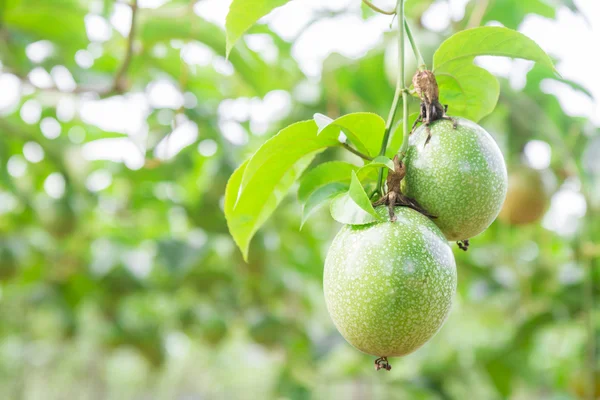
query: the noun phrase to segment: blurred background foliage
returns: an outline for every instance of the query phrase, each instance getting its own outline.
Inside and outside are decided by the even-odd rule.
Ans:
[[[483,234],[473,239],[467,254],[456,248],[459,282],[455,306],[445,326],[433,340],[411,356],[394,360],[391,373],[374,373],[371,357],[356,351],[342,339],[327,316],[321,285],[324,254],[339,227],[323,209],[299,231],[301,210],[293,194],[286,199],[252,242],[249,264],[244,263],[227,230],[222,210],[224,188],[230,173],[279,128],[320,111],[332,117],[365,110],[385,116],[392,98],[396,62],[390,33],[358,58],[329,54],[317,74],[308,74],[298,63],[293,38],[279,36],[268,24],[254,27],[226,61],[223,25],[203,16],[212,8],[224,8],[220,1],[162,1],[3,0],[0,9],[0,399],[197,399],[244,398],[461,399],[591,399],[600,396],[600,378],[593,387],[591,378],[598,373],[599,310],[593,301],[600,293],[600,138],[597,125],[564,109],[556,96],[540,89],[552,76],[537,68],[529,69],[521,86],[500,75],[502,91],[496,111],[481,122],[502,146],[511,175],[510,209]],[[407,10],[427,63],[438,45],[454,31],[493,22],[517,29],[530,13],[553,20],[560,8],[579,13],[573,0],[513,0],[463,1],[464,13],[436,32],[425,27],[423,13],[445,1],[407,0]],[[322,20],[353,14],[367,21],[379,17],[383,32],[390,21],[351,1],[312,6],[318,11],[301,32]],[[335,148],[320,155],[316,161],[355,157]],[[565,79],[561,82],[584,96],[592,96],[585,86]]]

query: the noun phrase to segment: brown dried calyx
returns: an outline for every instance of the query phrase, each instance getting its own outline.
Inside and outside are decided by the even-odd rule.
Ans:
[[[429,142],[431,135],[429,125],[436,120],[443,119],[451,120],[455,129],[458,121],[446,115],[447,110],[447,106],[442,106],[439,100],[439,88],[435,76],[432,71],[426,70],[415,72],[412,80],[415,91],[421,100],[420,113],[411,130],[411,134],[419,122],[423,123],[427,126],[428,136],[425,145]]]
[[[376,359],[374,363],[375,365],[375,369],[377,370],[384,369],[388,371],[390,371],[392,367],[391,366],[388,361],[387,357],[381,357],[377,359]]]
[[[435,218],[435,217],[426,212],[417,202],[401,193],[401,182],[404,178],[406,174],[406,165],[400,161],[398,155],[396,155],[393,160],[394,164],[394,171],[389,171],[387,178],[387,193],[373,204],[374,206],[387,205],[391,222],[395,222],[396,218],[394,210],[394,206],[405,206],[413,209],[431,218]]]

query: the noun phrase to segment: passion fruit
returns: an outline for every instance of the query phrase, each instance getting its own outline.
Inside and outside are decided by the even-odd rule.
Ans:
[[[431,220],[414,210],[404,207],[395,207],[396,220],[363,225],[345,225],[333,240],[326,259],[324,273],[324,294],[329,313],[340,334],[352,345],[363,352],[380,357],[401,356],[411,353],[428,341],[442,326],[450,310],[455,292],[457,279],[455,261],[450,247],[441,231]],[[387,207],[377,207],[377,213],[387,217]]]
[[[464,118],[456,118],[456,128],[451,120],[437,120],[428,126],[422,125],[411,135],[405,160],[406,168],[406,175],[403,181],[403,193],[418,202],[422,208],[435,217],[434,221],[448,240],[455,241],[468,239],[484,231],[498,215],[502,207],[507,191],[507,170],[501,151],[490,134],[477,124]]]

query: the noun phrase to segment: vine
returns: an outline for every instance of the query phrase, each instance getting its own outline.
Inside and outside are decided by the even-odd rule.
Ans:
[[[404,135],[401,150],[406,151],[408,144],[407,126],[408,122],[407,91],[405,87],[405,65],[404,61],[405,47],[404,33],[405,33],[403,21],[404,21],[404,0],[397,0],[396,11],[398,18],[398,34],[399,68],[394,96],[386,124],[383,138],[379,155],[384,156],[386,151],[393,123],[398,106],[400,95],[402,95],[403,107],[403,115]],[[381,191],[383,184],[383,175],[384,169],[382,168],[379,172],[377,183],[376,192],[382,195]]]

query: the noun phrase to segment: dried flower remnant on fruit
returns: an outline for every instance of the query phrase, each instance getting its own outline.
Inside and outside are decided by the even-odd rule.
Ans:
[[[390,371],[392,367],[389,362],[387,358],[388,357],[380,357],[374,361],[375,368],[377,371],[381,369],[386,369],[384,370]]]
[[[389,171],[386,182],[387,184],[387,193],[373,204],[374,207],[382,205],[387,205],[391,222],[396,222],[396,217],[394,211],[394,206],[405,206],[413,209],[428,217],[435,218],[435,217],[426,212],[415,200],[409,198],[401,193],[401,182],[406,174],[406,165],[400,161],[398,155],[396,155],[393,160],[394,166],[394,171]]]
[[[411,130],[411,134],[419,122],[423,123],[427,126],[428,132],[428,136],[425,145],[429,142],[431,135],[429,131],[429,124],[440,119],[447,119],[453,121],[453,127],[457,128],[457,121],[446,115],[447,110],[447,106],[442,106],[439,101],[439,89],[434,73],[428,70],[417,71],[413,77],[413,85],[417,94],[421,100],[420,113]]]
[[[459,248],[464,251],[468,251],[469,246],[470,244],[468,239],[466,239],[464,240],[458,241],[456,242]]]

